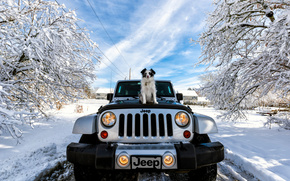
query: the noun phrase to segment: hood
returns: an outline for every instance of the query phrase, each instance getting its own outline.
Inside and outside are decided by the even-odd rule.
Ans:
[[[114,109],[141,109],[145,108],[150,109],[179,109],[184,110],[190,113],[192,113],[192,111],[190,107],[187,107],[177,102],[170,100],[164,100],[158,101],[158,104],[152,104],[154,103],[146,104],[141,104],[141,102],[137,99],[135,100],[121,100],[115,101],[111,103],[101,107],[100,108],[98,111],[98,113],[105,112],[103,111]]]

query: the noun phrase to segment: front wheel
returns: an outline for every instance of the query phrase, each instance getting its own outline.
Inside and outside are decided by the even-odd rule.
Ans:
[[[115,176],[116,173],[113,171],[98,170],[92,167],[85,166],[76,164],[74,164],[74,172],[75,180],[78,181],[93,181],[110,180],[116,180]]]
[[[74,172],[75,180],[78,181],[105,181],[103,180],[110,181],[118,181],[122,180],[131,181],[136,181],[138,178],[138,172],[132,172],[128,171],[128,172],[112,170],[98,170],[92,167],[85,166],[76,164],[74,164]]]
[[[188,173],[190,180],[207,181],[214,181],[216,180],[217,172],[217,164],[213,164],[213,165],[202,167],[196,170],[191,171]]]
[[[102,177],[101,176],[99,172],[95,169],[91,167],[84,166],[76,164],[74,164],[74,172],[75,180],[78,181],[86,180],[89,181],[95,180],[96,181],[100,181]]]

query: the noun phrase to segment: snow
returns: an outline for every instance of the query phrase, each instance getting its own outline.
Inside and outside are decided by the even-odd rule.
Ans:
[[[207,17],[205,30],[198,39],[202,51],[198,65],[207,64],[208,68],[215,67],[217,71],[205,80],[200,90],[216,107],[229,109],[228,116],[235,116],[240,114],[240,108],[257,106],[266,104],[261,99],[266,99],[267,103],[271,104],[267,97],[272,93],[277,103],[277,99],[282,98],[284,103],[289,103],[289,83],[290,77],[289,70],[290,58],[288,53],[290,49],[289,37],[289,11],[290,7],[289,0],[284,5],[281,0],[261,1],[244,1],[238,0],[226,1],[215,1],[214,6],[214,10]],[[283,59],[283,64],[279,63]],[[286,64],[287,68],[283,68]]]
[[[289,139],[290,135],[290,131],[284,130],[273,124],[272,123],[271,128],[263,126],[266,121],[267,123],[267,116],[262,116],[254,111],[247,111],[248,121],[230,122],[221,120],[216,117],[223,112],[214,110],[213,108],[200,108],[192,107],[193,111],[211,116],[216,120],[220,133],[211,135],[210,136],[213,141],[220,141],[225,147],[225,159],[230,161],[250,174],[254,175],[257,179],[265,181],[278,180],[289,180],[290,176],[290,154],[289,156],[290,148]]]
[[[23,133],[23,140],[20,140],[21,144],[17,144],[16,140],[12,139],[9,134],[0,137],[0,158],[1,162],[0,167],[0,180],[9,180],[20,181],[33,180],[44,171],[52,168],[59,162],[66,160],[65,154],[67,145],[71,142],[77,142],[81,135],[73,135],[72,130],[74,122],[78,117],[88,114],[97,112],[99,106],[106,104],[108,101],[99,101],[97,102],[89,100],[85,100],[69,105],[64,106],[64,108],[59,111],[55,110],[49,111],[50,119],[45,122],[36,122],[34,125],[34,129],[27,125],[22,125]],[[83,105],[84,113],[75,113],[75,107],[79,104]]]
[[[219,133],[210,135],[212,141],[220,141],[225,147],[225,160],[219,165],[227,168],[228,172],[237,180],[249,180],[238,173],[237,168],[249,174],[254,176],[255,180],[271,181],[288,180],[290,177],[290,146],[289,142],[290,132],[279,128],[278,126],[272,124],[270,129],[264,125],[268,116],[262,116],[258,114],[253,110],[248,112],[248,120],[238,122],[224,121],[216,117],[223,113],[212,108],[197,106],[191,106],[192,110],[195,112],[211,116],[216,120],[219,129]],[[20,181],[33,180],[37,178],[44,172],[56,167],[57,164],[66,160],[65,154],[67,145],[71,142],[77,142],[81,135],[73,135],[72,130],[74,122],[78,117],[97,112],[99,106],[106,104],[106,100],[83,100],[70,105],[66,105],[59,111],[55,110],[47,111],[50,116],[49,120],[41,122],[36,122],[33,129],[27,125],[23,125],[21,128],[23,132],[23,138],[20,145],[6,133],[0,137],[0,180],[7,180]],[[76,105],[82,105],[84,113],[78,113],[75,112]]]
[[[73,97],[82,97],[84,92],[82,88],[90,85],[91,81],[95,79],[95,64],[99,57],[91,58],[95,53],[95,44],[90,38],[88,33],[80,28],[76,28],[76,22],[80,20],[75,17],[74,12],[64,10],[63,6],[53,1],[23,0],[17,3],[10,0],[1,0],[0,7],[0,20],[1,24],[0,33],[0,75],[0,129],[10,132],[12,136],[17,137],[21,134],[17,130],[17,120],[21,123],[39,117],[43,109],[47,106],[54,106],[56,100],[63,102],[68,102]]]

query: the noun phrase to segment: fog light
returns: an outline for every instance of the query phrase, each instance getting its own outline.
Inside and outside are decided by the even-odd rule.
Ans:
[[[186,132],[185,130],[183,134],[185,138],[190,138],[191,134],[190,131],[186,130]]]
[[[129,163],[129,156],[127,154],[123,153],[124,154],[120,154],[117,159],[118,165],[121,167],[127,167]]]
[[[106,139],[108,136],[108,132],[106,131],[102,131],[101,133],[101,137],[104,139]]]
[[[165,153],[167,154],[163,155],[163,162],[164,166],[169,167],[173,166],[175,162],[175,160],[174,156],[170,153]]]

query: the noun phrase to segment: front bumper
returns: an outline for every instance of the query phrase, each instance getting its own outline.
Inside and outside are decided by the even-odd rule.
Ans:
[[[94,167],[97,169],[113,170],[116,169],[131,169],[131,166],[124,168],[119,167],[116,161],[119,154],[125,152],[130,156],[134,155],[143,156],[161,156],[166,153],[170,152],[176,159],[175,165],[169,168],[162,165],[162,170],[166,169],[177,170],[193,170],[205,166],[217,163],[224,159],[224,149],[223,145],[219,142],[213,142],[211,143],[206,143],[195,145],[190,143],[166,144],[157,144],[123,145],[115,145],[111,146],[110,144],[96,144],[96,145],[80,143],[72,143],[67,146],[67,160],[72,163],[81,165]]]

